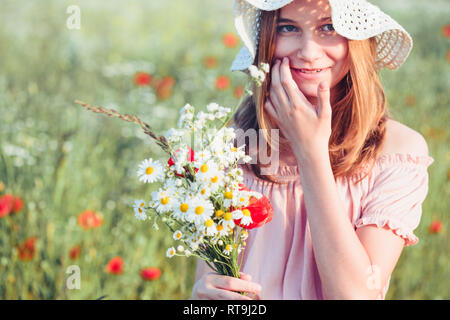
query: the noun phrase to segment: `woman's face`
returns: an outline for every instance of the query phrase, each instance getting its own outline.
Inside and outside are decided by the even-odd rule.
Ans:
[[[280,17],[276,30],[277,34],[275,46],[275,59],[285,57],[289,58],[292,76],[299,89],[312,104],[317,106],[317,87],[321,81],[327,81],[331,89],[331,100],[333,100],[333,87],[342,80],[349,70],[348,49],[348,40],[334,31],[331,18],[331,9],[327,0],[297,0],[281,8]],[[318,73],[304,74],[300,69],[323,69]]]

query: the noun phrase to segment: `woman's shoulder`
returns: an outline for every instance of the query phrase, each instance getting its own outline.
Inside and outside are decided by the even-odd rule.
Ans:
[[[397,121],[389,119],[386,125],[386,133],[385,140],[380,153],[379,157],[391,154],[405,154],[415,156],[425,157],[429,156],[429,152],[427,143],[424,137],[420,133]]]

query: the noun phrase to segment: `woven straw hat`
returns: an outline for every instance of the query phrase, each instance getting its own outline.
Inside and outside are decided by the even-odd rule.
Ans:
[[[329,0],[333,27],[338,34],[352,40],[363,40],[375,36],[377,44],[377,54],[375,65],[378,70],[386,67],[392,70],[398,69],[407,58],[413,47],[413,40],[406,30],[392,18],[383,12],[376,6],[364,0]],[[233,11],[234,20],[236,29],[244,44],[231,66],[231,71],[239,70],[243,71],[253,64],[258,44],[261,11],[271,11],[276,10],[292,2],[294,0],[235,0]]]

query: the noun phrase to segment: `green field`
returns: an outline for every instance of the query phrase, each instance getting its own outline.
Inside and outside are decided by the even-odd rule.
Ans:
[[[226,32],[235,32],[231,16],[232,0],[78,1],[54,0],[39,1],[2,0],[0,42],[0,195],[10,193],[22,198],[25,206],[19,213],[0,218],[0,299],[94,299],[107,294],[107,299],[188,299],[194,280],[195,260],[178,257],[168,260],[165,255],[166,249],[174,244],[171,235],[162,225],[158,232],[150,224],[136,220],[132,208],[134,199],[150,199],[151,186],[140,184],[136,176],[137,165],[144,159],[165,157],[157,145],[136,125],[86,111],[74,103],[75,99],[139,116],[159,134],[176,125],[179,109],[187,102],[202,111],[210,101],[232,108],[238,102],[233,89],[244,84],[246,79],[242,74],[228,72],[229,67],[240,46],[228,48],[221,40]],[[449,23],[450,3],[434,0],[426,7],[422,0],[406,1],[371,1],[381,6],[411,33],[415,46],[405,65],[397,71],[382,70],[381,76],[392,112],[397,120],[418,131],[426,138],[434,164],[429,167],[429,193],[424,203],[422,220],[415,233],[421,241],[415,246],[405,248],[392,277],[387,299],[450,299],[448,219],[450,191],[449,110],[450,74],[450,38],[444,36],[442,28]],[[86,210],[93,210],[103,215],[103,224],[96,229],[84,230],[77,223],[78,214]],[[175,80],[172,88],[158,88],[154,86],[137,86],[132,79],[138,71],[150,73],[155,84],[165,77]],[[81,289],[69,290],[66,286],[66,268],[77,264],[81,271]],[[37,237],[35,252],[30,261],[21,261],[17,248],[29,237]],[[66,24],[68,6],[74,4],[81,8],[81,29],[69,29]],[[120,276],[105,272],[105,265],[114,256],[122,256],[125,270]],[[163,274],[155,281],[144,281],[138,273],[144,267],[159,267]],[[232,84],[221,92],[213,86],[218,75],[226,75]],[[440,233],[432,234],[427,230],[433,220],[441,220],[444,226]],[[81,245],[81,254],[77,260],[69,259],[69,250],[75,245]],[[207,68],[204,61],[209,56],[214,68]]]

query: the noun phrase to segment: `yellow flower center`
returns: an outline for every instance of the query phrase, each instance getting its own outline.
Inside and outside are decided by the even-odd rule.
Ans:
[[[235,147],[233,147],[232,150],[233,152],[237,152],[238,149]]]
[[[205,226],[208,227],[212,227],[214,225],[214,221],[212,219],[208,219],[205,223]]]
[[[223,229],[223,225],[217,225],[217,229],[218,231],[222,231]]]
[[[245,198],[241,197],[240,200],[240,202],[244,202],[245,200]]]
[[[140,207],[143,207],[145,204],[142,202],[140,205]]]
[[[224,215],[224,211],[220,210],[217,210],[216,213],[216,217],[219,218],[223,216]]]
[[[146,170],[146,174],[149,175],[153,173],[154,172],[154,168],[152,167],[148,167]]]
[[[180,211],[184,212],[188,212],[187,211],[189,207],[190,206],[186,203],[182,203],[180,206]]]
[[[230,212],[226,212],[224,215],[224,219],[228,221],[232,219],[232,213]]]
[[[245,217],[246,216],[248,217],[251,216],[251,214],[249,210],[247,209],[243,209],[242,211]]]
[[[197,215],[201,215],[204,211],[204,208],[201,206],[199,206],[195,208],[195,212]]]
[[[224,195],[226,199],[232,199],[233,197],[233,195],[231,191],[226,191]]]
[[[202,195],[206,193],[206,190],[204,189],[202,189],[201,192]]]
[[[138,208],[138,211],[141,213],[144,211],[140,208]]]
[[[177,233],[176,238],[180,238],[181,237],[181,233]]]
[[[219,179],[218,176],[214,176],[216,177],[211,178],[211,182],[216,183],[217,183],[218,179]]]
[[[208,171],[208,166],[205,164],[204,164],[200,167],[200,171],[204,173]]]
[[[232,246],[228,244],[227,246],[226,244],[225,250],[227,251],[231,251],[232,247]]]
[[[169,197],[167,196],[163,198],[159,201],[164,205],[168,204],[169,200]]]

